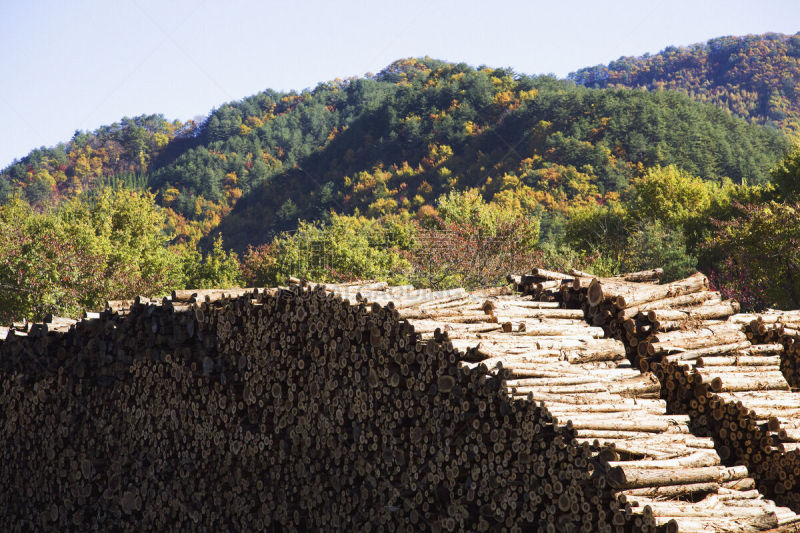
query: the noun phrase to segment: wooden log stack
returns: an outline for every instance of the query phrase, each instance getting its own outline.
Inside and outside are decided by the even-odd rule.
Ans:
[[[667,414],[660,379],[629,364],[623,342],[603,337],[603,330],[580,319],[584,310],[564,309],[564,302],[540,302],[499,289],[431,292],[376,283],[216,291],[177,291],[168,299],[109,302],[107,309],[75,323],[51,318],[49,325],[17,325],[0,344],[0,477],[11,490],[0,491],[0,523],[4,530],[57,529],[65,530],[162,529],[446,531],[792,531],[799,519],[793,512],[764,498],[747,466],[725,462],[715,450],[716,438],[692,435],[693,415]]]
[[[535,267],[530,274],[520,275],[510,275],[506,278],[514,286],[515,290],[525,295],[529,295],[539,301],[550,301],[563,302],[569,308],[580,308],[583,300],[577,297],[576,292],[568,290],[572,286],[578,293],[581,287],[585,288],[596,276],[582,271],[572,270],[568,273],[564,273]],[[657,284],[663,274],[663,269],[658,268],[638,272],[634,272],[615,277],[605,278],[606,283],[623,284]]]
[[[658,376],[669,412],[687,414],[693,434],[712,437],[723,462],[728,465],[747,464],[762,494],[800,511],[800,458],[795,430],[800,412],[800,397],[792,392],[781,370],[786,368],[786,350],[772,328],[757,327],[758,316],[738,314],[739,305],[732,301],[723,301],[717,293],[709,291],[706,277],[698,273],[683,280],[658,286],[605,279],[575,278],[571,286],[565,285],[566,302],[579,302],[591,323],[601,326],[608,335],[620,339],[625,343],[627,355],[634,366]],[[768,316],[761,321],[771,324],[782,323]],[[761,337],[753,337],[754,330],[761,330]],[[751,339],[757,342],[776,341],[772,343],[752,344]]]
[[[12,329],[0,346],[0,480],[0,524],[4,531],[49,530],[192,530],[555,531],[642,531],[675,530],[677,522],[670,518],[657,527],[658,510],[638,510],[617,493],[627,488],[675,485],[671,482],[644,482],[616,463],[619,455],[607,446],[577,439],[577,428],[530,399],[507,394],[508,371],[464,362],[467,354],[454,348],[447,331],[479,339],[483,334],[535,338],[518,329],[554,320],[545,316],[532,316],[498,303],[482,322],[453,311],[469,298],[463,291],[436,293],[387,290],[389,304],[368,303],[369,288],[315,286],[262,290],[176,293],[172,299],[110,303],[107,311],[62,327],[31,327],[25,334]],[[542,347],[597,342],[602,356],[587,348],[575,350],[576,357],[615,359],[621,351],[586,333],[583,323],[580,335],[537,336]],[[696,478],[722,486],[742,479],[745,471],[716,470]],[[653,381],[626,377],[619,384],[621,398],[643,387],[652,403]],[[457,318],[421,335],[400,313],[418,317],[422,331],[440,313]],[[762,524],[779,525],[785,517],[774,506],[760,515]],[[336,292],[356,296],[345,301]]]
[[[515,290],[524,294],[533,296],[537,301],[560,301],[561,294],[560,289],[563,282],[571,282],[574,276],[555,271],[539,268],[534,268],[530,274],[508,276],[507,280],[514,285]]]
[[[725,464],[746,464],[756,479],[761,492],[783,504],[800,511],[800,457],[796,429],[800,412],[800,396],[791,392],[784,373],[787,367],[786,349],[779,343],[752,344],[756,340],[746,333],[746,326],[757,320],[753,315],[738,314],[739,304],[733,301],[722,301],[717,294],[709,291],[702,275],[698,274],[664,287],[665,298],[635,305],[651,297],[654,291],[650,288],[636,288],[616,297],[615,305],[623,311],[617,315],[618,331],[624,335],[632,361],[644,371],[656,372],[663,386],[663,394],[670,412],[689,414],[694,434],[713,436],[717,449]],[[637,308],[634,315],[626,305],[632,304]]]
[[[773,357],[765,356],[762,364],[755,366],[757,356],[742,356],[746,360],[734,365],[716,365],[712,358],[699,360],[694,368],[688,363],[665,362],[660,364],[657,373],[664,386],[668,407],[671,411],[688,413],[693,432],[698,435],[708,435],[714,438],[718,452],[726,464],[746,464],[757,482],[759,491],[780,503],[797,510],[800,506],[798,488],[800,460],[798,434],[794,429],[794,421],[800,412],[800,398],[788,391],[788,386],[780,373],[777,362],[765,361]]]
[[[533,318],[549,315],[549,320],[562,322],[560,335],[531,334],[524,329],[488,329],[458,336],[452,343],[467,350],[467,366],[485,365],[491,372],[500,367],[507,374],[505,384],[512,397],[536,400],[561,422],[576,430],[576,441],[608,456],[604,475],[616,498],[636,518],[645,522],[651,518],[662,527],[691,531],[734,531],[797,527],[798,516],[788,509],[777,507],[757,492],[745,466],[724,466],[711,438],[691,435],[688,415],[666,415],[666,402],[660,399],[660,384],[653,374],[643,374],[626,360],[622,342],[587,334],[593,328],[574,324],[574,310],[540,309],[526,298],[497,296],[481,303],[466,301],[445,309],[431,310],[426,318],[435,321],[444,330],[461,325],[465,316],[475,325],[483,310],[485,326],[490,327],[508,316]]]
[[[800,311],[769,311],[755,315],[745,329],[747,337],[755,344],[762,344],[779,343],[783,345],[784,349],[781,360],[781,369],[789,384],[795,390],[800,390]]]

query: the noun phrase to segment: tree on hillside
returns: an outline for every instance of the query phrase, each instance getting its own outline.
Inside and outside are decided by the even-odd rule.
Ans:
[[[74,316],[84,309],[100,309],[107,299],[132,298],[138,294],[159,295],[181,283],[181,258],[168,247],[168,236],[163,233],[165,213],[155,204],[153,194],[106,189],[93,196],[73,199],[56,211],[38,213],[20,199],[0,207],[0,319],[41,319],[45,313]]]
[[[712,238],[707,245],[707,249],[718,257],[717,268],[721,270],[720,281],[738,284],[757,294],[763,291],[762,300],[765,305],[794,309],[800,307],[800,205],[772,202],[761,205],[738,205],[739,216],[729,221],[720,222]]]
[[[795,143],[793,146],[771,172],[773,181],[776,188],[776,195],[780,200],[797,201],[800,197],[800,143]]]

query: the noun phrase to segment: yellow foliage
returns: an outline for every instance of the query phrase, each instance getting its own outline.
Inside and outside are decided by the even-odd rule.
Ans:
[[[156,149],[160,149],[167,145],[169,141],[169,137],[167,134],[160,132],[156,132],[153,136],[153,141],[155,145]]]
[[[513,100],[513,93],[509,90],[505,91],[502,91],[495,94],[494,99],[494,103],[502,107],[507,107]]]
[[[378,217],[394,213],[397,209],[398,204],[394,198],[378,198],[368,206],[367,215],[374,217]]]
[[[505,173],[500,179],[499,190],[501,191],[518,188],[521,184],[521,181],[519,177],[513,174]]]
[[[162,201],[165,205],[169,205],[176,200],[180,193],[180,191],[173,187],[171,187],[162,192]]]
[[[56,185],[56,181],[46,169],[41,168],[35,172],[35,181],[39,182],[42,186],[48,189],[54,190]]]
[[[242,190],[238,188],[231,188],[226,190],[226,195],[229,201],[231,206],[235,205],[236,201],[241,198],[242,194]]]
[[[366,171],[361,171],[351,180],[353,193],[363,193],[367,191],[372,190],[376,187],[376,181],[375,176]]]
[[[80,180],[77,176],[73,176],[69,181],[69,189],[75,196],[83,192],[83,188]]]
[[[261,118],[256,116],[249,116],[246,120],[247,124],[252,128],[259,128],[263,126],[265,121]]]
[[[438,215],[436,208],[428,204],[424,204],[418,209],[416,214],[417,218],[422,219]]]
[[[529,187],[523,185],[504,189],[494,195],[491,203],[496,205],[509,212],[519,212],[529,214],[539,205],[536,195],[536,191]]]
[[[89,158],[82,152],[77,158],[74,167],[75,172],[76,176],[82,180],[88,178],[91,174],[91,167]]]
[[[90,163],[91,171],[93,175],[98,176],[102,175],[103,171],[103,160],[99,157],[96,156],[91,158]]]
[[[195,217],[199,217],[202,213],[203,211],[204,199],[202,195],[201,195],[197,197],[195,204],[194,215]]]
[[[672,225],[680,225],[691,219],[702,215],[710,207],[714,187],[701,178],[693,176],[673,165],[666,167],[655,167],[647,170],[643,177],[632,180],[632,189],[634,193],[634,206],[637,211],[648,215]]]
[[[403,161],[402,165],[399,168],[395,167],[395,175],[402,177],[409,177],[413,176],[417,174],[417,172],[414,168],[409,165],[407,161]]]
[[[447,145],[435,143],[431,143],[428,148],[428,152],[427,161],[429,165],[435,167],[441,165],[451,157],[453,156],[453,151],[451,147]]]

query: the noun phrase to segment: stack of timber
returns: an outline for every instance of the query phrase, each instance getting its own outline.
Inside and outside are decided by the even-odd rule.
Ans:
[[[469,334],[514,337],[503,330],[553,322],[508,310],[508,320],[490,319],[481,306],[482,321],[461,316],[432,329],[434,318],[477,297],[484,300],[504,291],[438,293],[350,286],[300,287],[260,290],[176,292],[171,299],[109,302],[108,309],[63,328],[31,328],[23,334],[12,328],[0,346],[0,480],[0,525],[4,531],[43,530],[192,530],[555,531],[642,531],[675,530],[675,520],[657,527],[652,508],[634,510],[620,490],[677,485],[675,481],[643,481],[670,470],[626,469],[611,448],[577,440],[577,430],[566,420],[561,422],[542,404],[508,395],[506,370],[462,363],[466,354],[454,348],[445,329],[465,340]],[[747,481],[743,470],[712,466],[700,471],[705,486],[734,491]],[[756,522],[771,527],[785,519],[781,510],[755,498],[743,499],[765,508]],[[610,346],[590,333],[568,340]],[[736,517],[748,511],[735,503],[723,505]],[[622,389],[648,386],[626,376]],[[542,336],[541,345],[556,346],[557,339]],[[403,320],[400,312],[419,319]]]
[[[530,274],[508,276],[507,280],[515,286],[515,290],[526,295],[530,295],[540,301],[560,301],[560,291],[562,283],[569,281],[570,283],[574,276],[550,270],[539,268],[534,268]]]
[[[430,292],[372,284],[177,292],[170,299],[109,302],[107,310],[65,327],[12,329],[0,346],[0,479],[0,522],[4,530],[55,529],[67,530],[162,529],[458,531],[756,531],[791,527],[798,517],[759,495],[746,467],[722,465],[710,439],[691,436],[685,415],[666,415],[658,381],[629,367],[621,342],[600,338],[602,331],[583,322],[575,312],[507,294],[504,290]]]
[[[530,274],[520,275],[510,275],[506,278],[514,287],[516,291],[540,301],[555,301],[564,303],[568,308],[580,308],[582,301],[576,297],[581,287],[585,288],[596,277],[592,274],[576,270],[571,270],[567,273],[539,268],[533,268]],[[621,284],[658,284],[664,269],[658,268],[642,271],[629,273],[614,277],[602,278],[606,283]],[[575,291],[569,290],[574,286]]]
[[[708,284],[704,275],[697,273],[687,279],[660,286],[656,289],[645,287],[611,288],[616,294],[613,302],[617,308],[617,332],[623,335],[632,359],[642,370],[655,372],[662,383],[670,412],[686,413],[690,416],[694,434],[713,436],[720,456],[728,464],[744,464],[748,466],[762,493],[795,510],[800,510],[800,435],[797,431],[800,412],[800,396],[793,394],[781,369],[785,347],[780,343],[752,344],[744,329],[754,320],[753,315],[739,314],[738,302],[721,300],[718,294],[707,290]],[[593,287],[603,287],[603,282],[593,280],[587,292],[591,296]]]
[[[767,344],[778,343],[783,345],[784,349],[781,360],[781,369],[789,384],[795,390],[800,389],[800,311],[774,311],[770,310],[755,316],[746,327],[746,336],[755,344]]]
[[[662,386],[662,398],[666,400],[669,412],[688,414],[693,434],[713,437],[719,455],[727,465],[746,464],[756,480],[760,493],[800,512],[800,458],[797,429],[800,418],[800,397],[790,391],[789,384],[781,371],[786,350],[780,342],[751,343],[745,329],[758,318],[753,315],[739,314],[739,303],[721,300],[719,294],[708,290],[708,280],[699,272],[686,279],[658,286],[614,280],[577,278],[567,290],[565,301],[579,302],[590,323],[603,327],[607,334],[624,341],[629,360],[643,371],[656,373]]]
[[[467,359],[492,369],[502,368],[507,374],[505,384],[511,396],[539,401],[557,420],[576,430],[576,442],[602,451],[609,459],[605,476],[618,501],[626,504],[634,515],[686,531],[753,531],[780,527],[787,531],[797,530],[799,517],[789,509],[777,507],[758,493],[745,465],[724,466],[711,438],[692,436],[687,415],[666,415],[666,402],[660,399],[660,384],[652,374],[643,374],[624,358],[624,345],[619,341],[598,338],[593,327],[576,325],[572,321],[575,311],[562,309],[540,310],[524,299],[496,296],[479,305],[470,302],[437,314],[434,319],[457,325],[461,316],[478,316],[479,309],[490,314],[490,322],[504,323],[511,316],[541,319],[549,313],[564,324],[559,337],[530,334],[530,327],[514,327],[503,333],[497,331],[477,333],[479,344],[467,350]],[[453,340],[455,345],[466,348],[476,341],[474,337]]]
[[[800,434],[796,426],[800,412],[800,396],[790,391],[787,383],[780,371],[780,358],[781,344],[773,345],[757,345],[741,352],[733,350],[717,354],[709,354],[695,360],[651,363],[664,388],[665,396],[670,412],[681,412],[689,415],[693,432],[698,435],[709,435],[714,438],[716,449],[726,464],[746,464],[757,483],[759,491],[780,503],[796,510],[800,509],[800,452]]]

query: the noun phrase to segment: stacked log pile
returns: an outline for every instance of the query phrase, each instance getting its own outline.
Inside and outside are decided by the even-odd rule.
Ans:
[[[573,279],[572,275],[550,270],[539,268],[534,268],[530,274],[520,275],[509,275],[507,280],[515,286],[515,290],[524,294],[533,296],[537,301],[560,301],[561,293],[560,291],[562,283]]]
[[[508,313],[508,319],[479,320],[455,319],[430,332],[429,321],[466,301],[464,292],[436,293],[385,291],[396,305],[367,304],[370,288],[333,287],[355,297],[349,302],[323,287],[177,293],[165,301],[110,302],[107,311],[65,327],[32,327],[23,333],[12,329],[0,346],[0,480],[0,522],[3,530],[265,530],[486,531],[490,530],[649,531],[676,527],[673,520],[657,529],[653,511],[635,512],[618,492],[676,483],[643,481],[617,463],[617,452],[580,437],[566,418],[561,423],[543,404],[507,394],[508,371],[461,363],[466,354],[455,349],[445,332],[514,336],[507,328],[534,327],[537,318]],[[697,479],[731,489],[747,482],[743,469],[724,469],[714,464]],[[757,523],[775,526],[785,520],[780,509],[768,508]],[[620,383],[631,389],[653,386],[627,375]],[[611,355],[593,356],[618,359],[622,350],[596,340]],[[542,346],[556,347],[556,339],[542,337]],[[404,321],[400,312],[421,318]]]
[[[753,330],[757,316],[738,314],[739,307],[736,302],[722,300],[718,293],[709,291],[706,278],[698,273],[684,280],[657,286],[616,280],[575,278],[571,284],[565,284],[565,302],[579,302],[591,323],[603,327],[607,334],[623,340],[629,360],[644,372],[655,372],[662,386],[662,396],[667,402],[669,412],[689,414],[694,435],[712,437],[725,465],[743,464],[748,466],[762,493],[800,511],[800,457],[796,430],[800,413],[800,403],[780,370],[786,366],[785,349],[781,343],[752,344],[745,331],[747,324]],[[754,341],[771,340],[766,335]]]
[[[663,385],[669,411],[688,413],[694,434],[713,436],[718,453],[727,464],[746,464],[757,481],[759,491],[784,505],[800,510],[800,495],[798,491],[800,467],[800,433],[795,430],[800,410],[800,397],[789,390],[788,384],[780,371],[780,353],[782,345],[755,345],[747,349],[708,354],[693,360],[665,361],[651,364]]]
[[[723,460],[728,464],[746,464],[757,480],[759,490],[782,504],[800,511],[800,458],[797,429],[800,397],[792,393],[781,369],[785,348],[779,343],[751,344],[745,331],[745,325],[753,321],[753,315],[739,315],[737,302],[719,300],[719,296],[708,291],[704,276],[696,274],[692,277],[662,287],[661,294],[670,299],[667,305],[652,298],[653,288],[634,287],[620,291],[614,302],[618,309],[617,320],[630,346],[629,351],[642,370],[656,372],[662,383],[670,412],[689,413],[695,434],[712,436]],[[644,301],[647,317],[641,308],[633,318],[626,318],[625,312]],[[692,306],[675,309],[674,303],[700,300]],[[588,290],[589,295],[593,286],[603,286],[598,280]]]
[[[783,345],[784,349],[781,360],[781,369],[789,384],[795,390],[800,389],[800,311],[769,311],[755,315],[746,328],[746,336],[755,344],[765,344],[778,343]]]
[[[13,490],[0,491],[0,522],[6,530],[43,529],[96,530],[100,529],[407,530],[728,531],[791,530],[799,517],[763,498],[746,467],[722,461],[711,438],[691,435],[692,416],[667,413],[658,378],[630,366],[623,342],[603,337],[603,330],[582,320],[582,311],[511,295],[503,290],[430,292],[375,283],[232,291],[176,291],[170,299],[109,302],[107,310],[74,323],[52,317],[47,325],[17,325],[0,345],[0,423],[4,440],[0,453],[0,475]]]
[[[506,280],[513,285],[515,290],[525,295],[531,296],[538,301],[553,301],[562,303],[569,308],[581,308],[583,300],[576,297],[581,287],[586,288],[591,281],[597,276],[577,270],[571,270],[567,273],[539,268],[533,268],[530,274],[520,275],[509,275]],[[643,271],[627,273],[617,277],[603,278],[606,283],[625,284],[658,284],[664,269],[658,268]],[[574,286],[575,292],[569,289]]]
[[[755,484],[744,467],[725,467],[714,449],[713,439],[691,436],[686,415],[666,415],[666,402],[659,400],[660,386],[655,377],[629,367],[621,341],[598,338],[597,328],[573,322],[580,310],[559,309],[551,302],[535,302],[525,298],[496,296],[482,303],[466,302],[427,312],[423,318],[450,332],[453,345],[465,349],[470,366],[486,365],[490,370],[500,367],[507,373],[506,385],[510,395],[541,402],[560,421],[564,421],[576,431],[576,441],[595,449],[612,446],[603,452],[610,457],[605,476],[616,497],[634,516],[687,531],[731,531],[754,530],[796,524],[797,516],[787,508],[777,508],[754,490]],[[544,333],[535,333],[534,321],[547,321],[553,325]],[[466,321],[477,328],[467,333],[460,329]],[[508,324],[504,332],[497,324]]]

